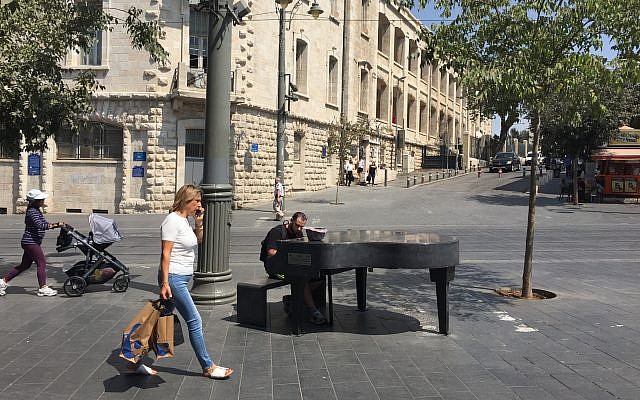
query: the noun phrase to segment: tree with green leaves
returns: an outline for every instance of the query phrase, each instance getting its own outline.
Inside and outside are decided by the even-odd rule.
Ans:
[[[168,54],[159,42],[165,37],[158,21],[142,21],[141,16],[143,11],[134,7],[125,10],[111,9],[107,12],[90,0],[14,0],[9,2],[1,1],[0,13],[0,144],[7,153],[16,155],[21,151],[41,151],[47,148],[46,141],[66,127],[76,129],[79,120],[91,110],[91,95],[100,88],[91,70],[79,71],[71,83],[66,80],[63,61],[69,51],[90,50],[98,31],[112,30],[114,26],[123,25],[129,34],[133,48],[146,50],[154,61],[163,64],[168,60]]]
[[[548,106],[548,99],[556,93],[570,93],[563,88],[576,87],[589,92],[589,86],[573,85],[574,80],[586,82],[595,77],[598,82],[606,80],[614,87],[622,84],[622,77],[637,78],[640,72],[637,64],[640,41],[640,28],[629,18],[637,18],[638,0],[622,2],[615,0],[558,0],[551,2],[544,0],[489,0],[481,2],[465,0],[435,0],[435,6],[442,11],[444,17],[451,17],[453,9],[458,11],[456,17],[446,24],[432,26],[433,32],[422,35],[430,56],[456,71],[462,78],[462,85],[479,78],[485,87],[506,89],[521,102],[523,108],[532,118],[533,148],[538,149],[541,133],[541,115]],[[533,245],[535,232],[535,212],[537,189],[536,175],[531,173],[527,228],[521,297],[532,298]],[[594,51],[602,50],[604,37],[611,37],[614,50],[619,52],[618,69],[625,74],[608,74],[612,67],[605,58],[595,55]],[[592,92],[590,97],[578,92],[574,95],[593,104],[598,103],[597,93]],[[538,153],[534,151],[533,164],[537,163]],[[404,5],[413,5],[413,1],[404,1]],[[418,0],[424,6],[428,0]]]
[[[359,146],[366,135],[371,135],[373,131],[369,120],[360,120],[352,122],[341,116],[339,121],[331,124],[328,129],[327,144],[327,153],[331,155],[336,155],[338,159],[337,171],[336,194],[336,204],[338,204],[338,196],[340,184],[344,183],[344,166],[347,159],[351,156],[353,148]]]

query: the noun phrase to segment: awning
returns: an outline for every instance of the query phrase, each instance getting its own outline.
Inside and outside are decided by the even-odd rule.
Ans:
[[[598,149],[593,151],[591,157],[594,160],[640,160],[640,148],[606,148],[604,149]]]

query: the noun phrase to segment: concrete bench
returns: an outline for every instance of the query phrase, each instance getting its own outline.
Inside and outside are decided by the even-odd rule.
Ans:
[[[239,282],[237,285],[237,319],[239,323],[246,325],[251,325],[265,328],[267,324],[267,314],[268,310],[267,299],[267,290],[291,284],[289,280],[281,280],[265,277],[258,278],[248,282]]]
[[[269,278],[265,276],[246,282],[239,282],[237,285],[237,320],[240,324],[266,328],[267,324],[267,315],[268,311],[267,294],[268,290],[288,285],[290,285],[290,281],[286,279],[282,280]],[[318,308],[322,309],[326,307],[326,279],[324,284],[320,285],[313,293],[314,302]]]

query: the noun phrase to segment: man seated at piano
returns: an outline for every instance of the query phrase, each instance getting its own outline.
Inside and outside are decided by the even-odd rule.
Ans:
[[[270,278],[277,279],[287,279],[284,275],[277,272],[277,266],[272,261],[278,250],[278,241],[303,237],[303,229],[307,220],[307,216],[302,212],[295,212],[290,220],[276,226],[269,231],[262,243],[260,256],[260,260],[263,261],[265,269]],[[313,324],[322,325],[327,322],[325,316],[317,309],[312,295],[312,291],[324,283],[322,279],[318,280],[312,280],[306,283],[304,289],[304,303],[308,310],[310,315],[310,320]],[[288,308],[286,303],[290,297],[286,295],[282,302],[285,303],[285,311]]]

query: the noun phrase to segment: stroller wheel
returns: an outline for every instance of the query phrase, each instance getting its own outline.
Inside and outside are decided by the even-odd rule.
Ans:
[[[83,278],[79,276],[74,276],[67,279],[64,283],[63,288],[65,293],[70,297],[77,297],[81,296],[84,292],[86,288],[87,284]]]
[[[120,275],[120,276],[116,278],[113,284],[113,291],[116,292],[121,293],[119,292],[124,292],[128,289],[130,280],[128,276],[124,275]]]

